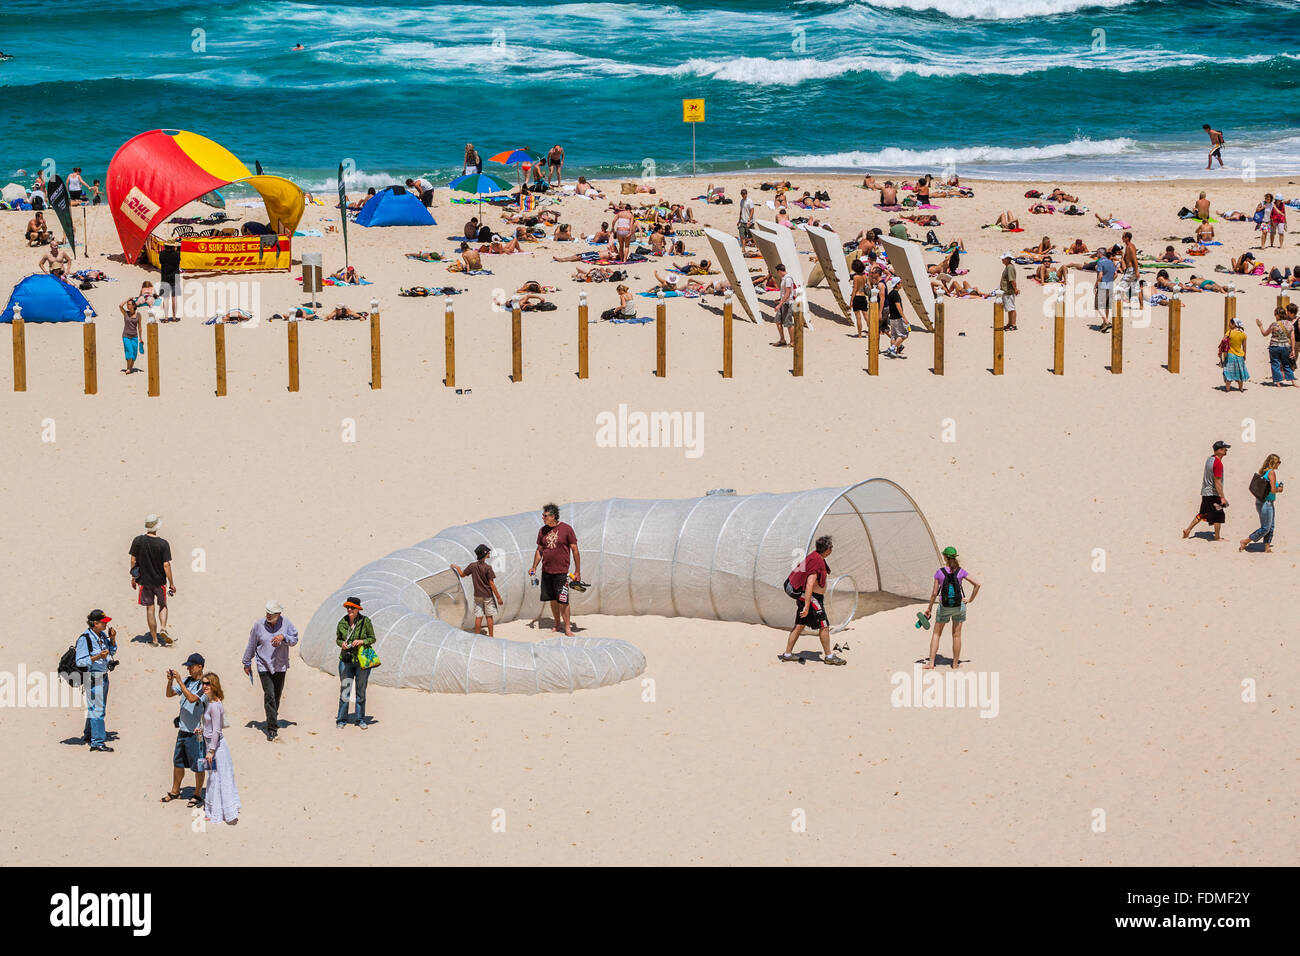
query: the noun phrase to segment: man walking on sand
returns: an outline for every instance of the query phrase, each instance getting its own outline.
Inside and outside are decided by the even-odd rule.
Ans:
[[[1224,137],[1222,132],[1211,128],[1210,124],[1203,124],[1203,129],[1209,136],[1211,144],[1211,149],[1207,158],[1207,170],[1212,168],[1213,161],[1217,158],[1221,168],[1224,166],[1221,153],[1222,148],[1224,144]]]
[[[167,630],[168,612],[168,597],[176,594],[171,563],[172,557],[169,542],[158,535],[159,517],[155,513],[146,516],[145,533],[134,537],[129,549],[131,582],[138,595],[138,605],[146,609],[147,621],[152,647],[174,643]]]
[[[283,614],[283,606],[273,598],[266,603],[265,616],[253,625],[243,658],[243,671],[251,677],[251,662],[256,658],[259,678],[263,689],[267,740],[277,742],[279,724],[278,713],[289,663],[289,648],[297,644],[299,637],[296,628]]]
[[[1001,257],[1004,267],[1000,282],[1000,288],[1002,299],[1005,319],[1004,330],[1018,330],[1016,322],[1016,297],[1018,293],[1017,275],[1013,253],[1009,251],[1003,253]]]
[[[550,603],[555,630],[567,636],[573,636],[570,608],[568,602],[568,574],[572,555],[575,581],[581,582],[581,560],[575,532],[571,526],[559,520],[560,512],[557,505],[550,503],[543,506],[543,525],[538,534],[536,551],[529,572],[530,577],[535,576],[539,562],[541,566],[540,601]]]
[[[1132,241],[1133,237],[1131,232],[1125,231],[1122,236],[1123,242],[1122,265],[1123,271],[1121,279],[1124,293],[1130,300],[1137,294],[1139,287],[1139,268],[1137,250]]]
[[[1223,459],[1231,445],[1221,440],[1214,443],[1212,449],[1213,453],[1205,463],[1201,493],[1202,497],[1199,511],[1188,527],[1183,530],[1182,538],[1188,538],[1196,526],[1202,521],[1214,526],[1214,541],[1222,540],[1221,528],[1226,519],[1224,509],[1229,505],[1224,493],[1224,470]]]
[[[778,658],[783,661],[801,661],[801,656],[794,654],[794,648],[805,627],[816,628],[823,652],[822,662],[829,665],[844,665],[847,661],[832,652],[829,639],[829,624],[825,609],[825,591],[829,570],[826,560],[833,550],[832,536],[820,536],[815,543],[815,550],[800,560],[788,577],[784,585],[785,593],[796,601],[796,619],[788,637],[786,650]]]

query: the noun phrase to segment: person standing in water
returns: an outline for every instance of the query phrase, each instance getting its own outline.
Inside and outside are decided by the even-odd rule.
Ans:
[[[1211,149],[1207,158],[1207,170],[1212,168],[1213,161],[1217,158],[1221,168],[1224,166],[1221,153],[1222,148],[1224,144],[1224,136],[1222,132],[1214,129],[1208,124],[1203,124],[1203,129],[1209,136],[1211,144]]]
[[[931,598],[924,615],[926,620],[930,620],[937,599],[940,604],[937,621],[930,644],[929,659],[922,669],[934,669],[939,645],[945,623],[953,622],[953,650],[951,666],[954,670],[960,667],[962,628],[966,618],[967,605],[975,600],[981,586],[961,567],[956,549],[950,546],[943,550],[944,565],[935,572]],[[964,594],[964,582],[968,582],[973,587],[969,597]]]

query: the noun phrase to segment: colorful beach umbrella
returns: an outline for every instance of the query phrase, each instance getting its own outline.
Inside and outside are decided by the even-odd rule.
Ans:
[[[509,165],[541,162],[542,156],[521,148],[501,152],[489,158],[493,162]]]
[[[483,195],[503,192],[507,192],[512,188],[510,184],[487,174],[477,173],[471,173],[455,178],[448,185],[453,190],[478,195],[480,207]]]

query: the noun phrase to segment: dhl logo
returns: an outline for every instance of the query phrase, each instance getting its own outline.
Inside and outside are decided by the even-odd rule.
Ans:
[[[133,187],[127,195],[120,207],[122,212],[143,230],[147,230],[150,222],[158,211],[158,206],[145,194],[137,187]]]

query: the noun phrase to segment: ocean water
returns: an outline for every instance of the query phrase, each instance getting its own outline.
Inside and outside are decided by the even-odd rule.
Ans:
[[[474,141],[484,157],[508,147],[565,145],[569,172],[608,176],[675,175],[691,171],[692,129],[681,121],[681,98],[705,98],[707,121],[695,127],[699,169],[951,170],[973,177],[1119,179],[1196,176],[1209,149],[1201,123],[1226,131],[1228,174],[1300,174],[1300,0],[749,0],[672,3],[409,2],[289,2],[285,0],[68,0],[55,4],[7,0],[0,8],[0,87],[0,177],[53,160],[62,172],[77,164],[99,179],[117,147],[135,133],[159,127],[190,129],[220,141],[241,158],[320,190],[332,186],[339,161],[352,160],[354,189],[421,172],[441,182],[458,170],[465,142]]]

